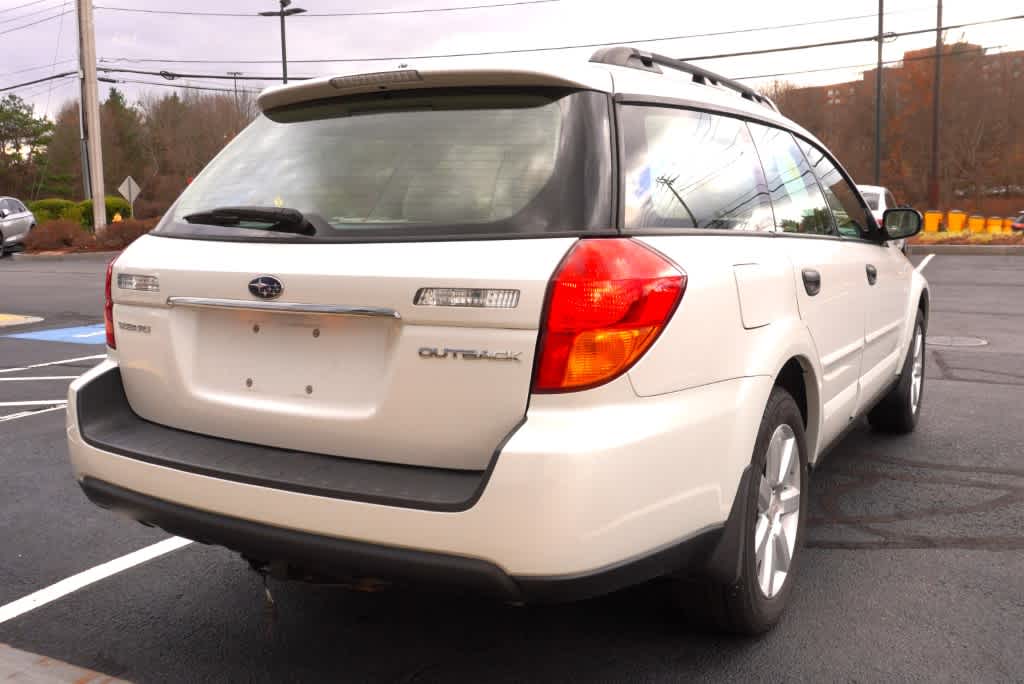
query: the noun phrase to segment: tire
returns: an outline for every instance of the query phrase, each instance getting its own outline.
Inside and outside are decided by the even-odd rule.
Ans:
[[[735,634],[754,635],[766,632],[779,621],[792,592],[805,530],[809,492],[806,441],[802,416],[796,402],[786,390],[776,385],[772,391],[759,427],[752,458],[752,474],[744,490],[736,494],[747,498],[743,523],[740,574],[737,581],[729,584],[708,581],[676,580],[675,593],[681,609],[703,626]],[[771,448],[774,454],[788,454],[789,467],[782,478],[765,478]],[[764,562],[776,553],[789,556],[789,563],[775,572],[767,572]],[[767,489],[768,495],[761,496],[762,482]],[[781,480],[776,487],[771,486],[773,480]],[[766,540],[759,548],[754,542]],[[774,455],[770,462],[779,463]]]
[[[914,330],[900,376],[896,384],[876,405],[868,414],[868,421],[876,431],[894,434],[906,434],[915,430],[919,418],[924,386],[924,364],[926,341],[926,330],[922,313],[918,310],[915,322]]]

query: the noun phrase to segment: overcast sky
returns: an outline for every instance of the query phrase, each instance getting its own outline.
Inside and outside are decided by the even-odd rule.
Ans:
[[[867,36],[877,31],[876,17],[850,18],[877,13],[877,0],[770,2],[763,0],[559,0],[532,4],[457,11],[376,16],[320,17],[298,16],[288,19],[289,75],[308,76],[391,69],[404,62],[414,67],[451,62],[445,59],[416,59],[420,55],[557,46],[584,43],[627,43],[681,58]],[[277,18],[172,16],[116,11],[104,7],[246,13],[276,9],[275,0],[96,0],[97,54],[103,66],[213,74],[241,71],[246,75],[280,77],[279,25]],[[0,87],[74,69],[78,48],[73,0],[0,0]],[[801,85],[822,84],[859,78],[859,70],[876,59],[874,42],[776,54],[707,60],[700,65],[734,78],[833,67],[853,68],[780,77]],[[295,0],[295,5],[314,13],[423,9],[508,2],[513,0]],[[944,25],[1022,14],[1022,0],[944,0]],[[964,39],[998,50],[1024,50],[1024,20],[950,31],[946,40]],[[935,0],[886,0],[886,31],[905,31],[935,26]],[[78,96],[74,78],[17,90],[41,112],[54,113],[63,101]],[[509,56],[473,57],[479,63],[589,58],[593,47]],[[895,39],[885,45],[884,59],[897,60],[906,51],[934,45],[934,33]],[[643,42],[648,39],[840,19],[847,20],[712,37]],[[378,62],[300,63],[304,59],[354,59],[380,56],[397,58]],[[171,92],[165,87],[118,84],[135,101],[145,89]],[[175,82],[229,88],[231,83],[188,78]],[[218,63],[190,64],[170,61],[190,59],[225,60]],[[160,77],[110,74],[115,77],[159,81]],[[229,60],[264,60],[268,63],[233,63]],[[273,81],[245,83],[257,89]],[[48,21],[64,7],[69,14]],[[159,60],[129,64],[125,59]],[[756,87],[772,79],[748,81]],[[40,20],[46,21],[21,29],[17,27]],[[100,85],[103,99],[110,86]]]

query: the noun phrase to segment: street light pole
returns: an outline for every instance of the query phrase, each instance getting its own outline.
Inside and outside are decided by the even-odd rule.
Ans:
[[[287,66],[286,33],[285,17],[305,12],[305,9],[294,7],[290,8],[292,0],[279,0],[280,9],[276,11],[270,11],[258,12],[259,16],[265,16],[269,17],[276,16],[280,18],[281,45],[282,57],[282,80],[284,84],[288,83]]]

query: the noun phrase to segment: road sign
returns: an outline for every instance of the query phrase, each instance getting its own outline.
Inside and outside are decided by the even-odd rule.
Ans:
[[[129,202],[131,209],[131,214],[133,218],[135,216],[134,203],[141,189],[130,175],[124,179],[124,180],[118,189],[119,193]]]

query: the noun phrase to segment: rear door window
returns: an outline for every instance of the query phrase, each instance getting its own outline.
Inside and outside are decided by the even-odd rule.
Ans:
[[[624,139],[624,183],[625,229],[667,229],[690,228],[757,231],[773,229],[773,218],[766,183],[749,130],[743,121],[711,113],[663,107],[621,106],[619,119]]]
[[[835,235],[831,212],[811,167],[791,134],[786,131],[757,124],[749,123],[762,162],[772,201],[777,229],[785,232],[815,235]]]
[[[480,88],[475,91],[427,90],[343,98],[305,103],[267,112],[236,138],[185,191],[156,233],[173,236],[236,239],[297,239],[294,234],[275,234],[251,225],[227,226],[189,222],[185,217],[221,207],[295,208],[316,227],[316,235],[301,240],[326,241],[372,241],[382,239],[443,239],[449,237],[498,237],[611,230],[611,140],[607,133],[608,102],[605,94],[551,89],[527,92]]]

